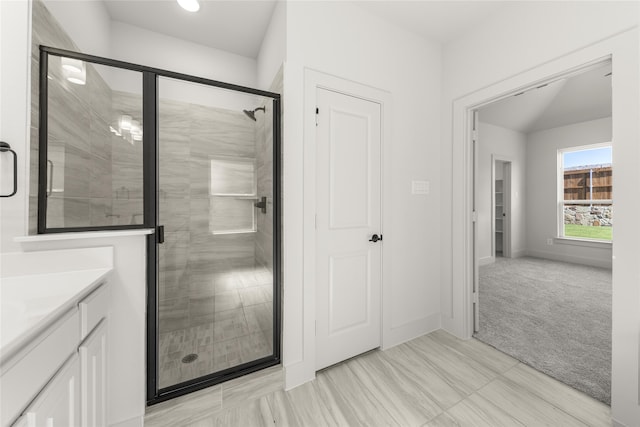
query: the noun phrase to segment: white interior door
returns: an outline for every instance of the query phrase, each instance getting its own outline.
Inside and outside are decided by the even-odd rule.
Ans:
[[[381,236],[381,184],[380,173],[381,129],[380,104],[328,90],[317,88],[318,113],[317,140],[316,261],[317,288],[316,303],[316,369],[320,369],[380,346],[381,338],[381,242],[372,236]]]

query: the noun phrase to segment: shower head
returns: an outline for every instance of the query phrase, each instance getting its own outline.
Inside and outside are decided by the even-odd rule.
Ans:
[[[263,106],[264,107],[259,107],[253,110],[243,110],[244,113],[250,118],[254,121],[256,121],[255,113],[258,111],[261,111],[266,112],[266,108]]]

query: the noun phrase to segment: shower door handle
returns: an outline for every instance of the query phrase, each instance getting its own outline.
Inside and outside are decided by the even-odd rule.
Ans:
[[[161,225],[157,227],[157,240],[158,244],[160,244],[164,243],[165,239],[164,232],[164,225]]]

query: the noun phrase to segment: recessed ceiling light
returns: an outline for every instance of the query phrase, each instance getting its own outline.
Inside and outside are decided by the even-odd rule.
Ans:
[[[178,4],[184,9],[190,12],[195,12],[199,10],[200,6],[198,0],[177,0]]]
[[[61,58],[62,67],[66,70],[73,72],[79,73],[82,72],[83,67],[82,66],[82,61],[75,59],[64,57]]]

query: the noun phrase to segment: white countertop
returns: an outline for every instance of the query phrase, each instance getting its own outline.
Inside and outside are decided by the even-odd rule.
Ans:
[[[0,278],[0,364],[7,362],[18,352],[65,314],[72,309],[85,297],[104,282],[113,269],[111,263],[93,264],[83,262],[75,268],[55,271],[48,268],[41,268],[47,259],[55,259],[56,255],[77,260],[82,258],[81,255],[104,252],[104,248],[82,250],[54,251],[26,254],[20,254],[12,259],[8,257],[3,259],[3,273],[12,273]],[[17,268],[27,274],[14,274],[19,272],[9,264],[15,259],[26,260],[32,265],[29,269]]]
[[[76,305],[106,279],[111,270],[107,268],[37,275],[11,277],[1,279],[0,292],[0,357],[3,361],[11,357],[54,322]]]

